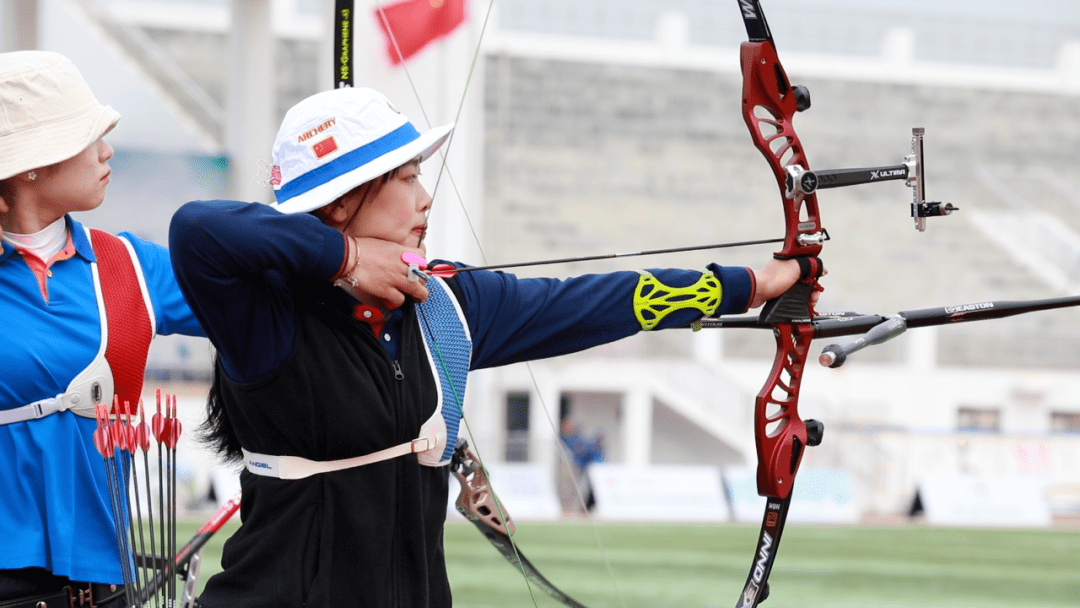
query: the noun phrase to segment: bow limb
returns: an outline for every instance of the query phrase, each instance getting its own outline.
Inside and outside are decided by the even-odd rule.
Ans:
[[[768,578],[774,562],[785,523],[795,476],[806,446],[819,444],[822,428],[816,421],[803,421],[798,415],[798,399],[809,346],[814,334],[811,318],[810,296],[817,287],[815,277],[795,285],[788,293],[764,305],[759,321],[772,327],[776,340],[776,352],[771,372],[755,401],[755,436],[758,459],[757,483],[758,493],[766,498],[766,508],[753,563],[736,608],[753,608],[768,596]],[[740,55],[743,78],[742,111],[754,143],[766,159],[780,188],[785,223],[785,243],[775,258],[817,257],[828,234],[822,228],[814,187],[797,188],[800,179],[811,175],[803,148],[792,122],[794,114],[809,107],[809,95],[804,88],[791,85],[777,55],[759,0],[739,0],[749,39],[741,45]]]
[[[486,471],[465,441],[461,440],[456,447],[451,465],[451,471],[460,483],[461,489],[455,504],[457,510],[479,530],[509,563],[522,572],[528,581],[542,590],[549,596],[569,608],[586,608],[551,583],[525,556],[515,544],[511,536],[515,528],[513,523],[492,491]]]

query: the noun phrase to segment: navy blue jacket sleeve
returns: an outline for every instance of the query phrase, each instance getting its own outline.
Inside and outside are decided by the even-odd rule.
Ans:
[[[281,365],[294,348],[296,320],[292,289],[297,277],[332,280],[340,272],[346,252],[345,238],[339,231],[324,225],[311,214],[283,214],[263,204],[228,201],[201,201],[185,204],[174,216],[170,225],[170,250],[177,280],[193,311],[217,349],[227,374],[238,382],[250,382],[264,378]]]
[[[525,279],[499,272],[478,271],[458,274],[456,280],[463,295],[473,341],[472,369],[477,369],[566,354],[620,339],[642,330],[633,310],[633,297],[640,275],[633,271],[588,275],[563,280],[540,278]],[[740,313],[746,311],[753,289],[752,275],[747,268],[711,266],[710,270],[721,280],[724,296],[716,314]],[[701,277],[701,271],[659,269],[649,271],[667,286],[680,287],[692,285]],[[656,329],[686,326],[703,315],[694,310],[680,310],[667,315]]]

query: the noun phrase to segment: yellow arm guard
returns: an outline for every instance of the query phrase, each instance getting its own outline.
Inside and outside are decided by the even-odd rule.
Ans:
[[[655,328],[666,315],[676,310],[693,309],[700,311],[706,316],[714,314],[722,300],[722,287],[718,278],[711,272],[706,270],[698,281],[688,287],[676,288],[665,285],[655,278],[651,273],[640,271],[640,278],[634,294],[633,306],[635,315],[643,330],[647,331]]]

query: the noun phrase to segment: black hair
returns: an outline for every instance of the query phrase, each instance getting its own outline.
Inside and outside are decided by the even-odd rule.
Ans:
[[[219,363],[219,355],[215,352],[213,363],[210,388],[207,399],[207,418],[198,428],[198,436],[199,440],[217,452],[226,463],[239,463],[243,461],[243,456],[240,443],[237,437],[222,398],[221,390],[223,370]]]

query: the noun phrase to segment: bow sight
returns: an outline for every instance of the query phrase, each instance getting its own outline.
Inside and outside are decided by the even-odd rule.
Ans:
[[[925,200],[925,184],[923,144],[924,128],[912,128],[911,153],[904,157],[904,163],[890,166],[812,171],[795,164],[786,166],[785,195],[790,200],[799,195],[809,195],[819,189],[823,189],[903,179],[912,190],[911,215],[919,232],[926,229],[925,218],[948,215],[959,208],[951,204]],[[805,107],[809,107],[809,97],[804,87],[793,86],[793,90],[802,90],[807,100]]]

